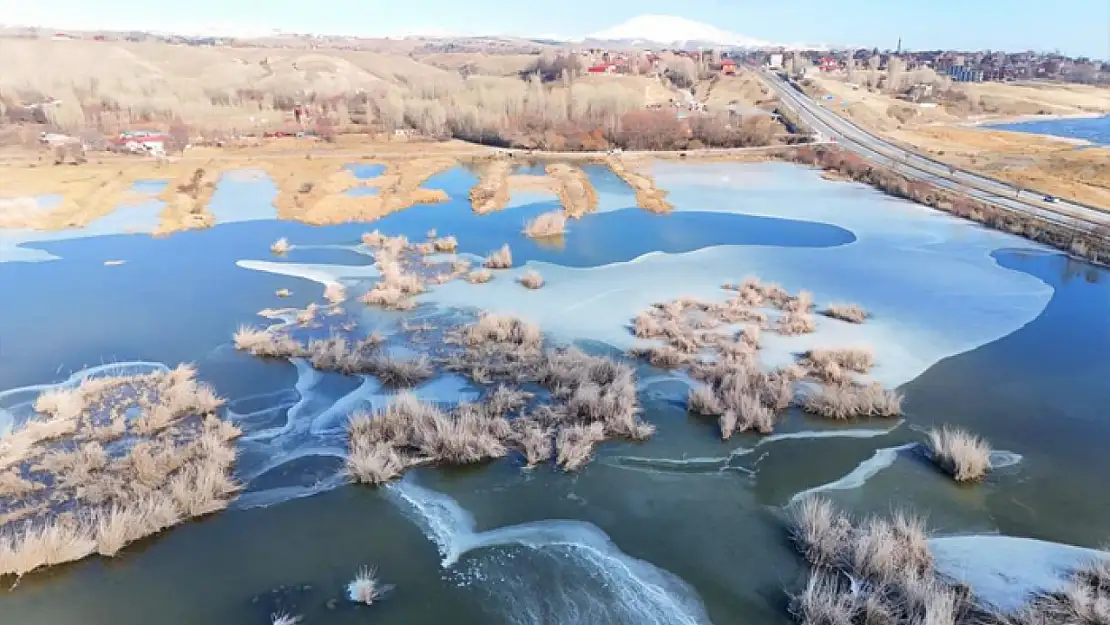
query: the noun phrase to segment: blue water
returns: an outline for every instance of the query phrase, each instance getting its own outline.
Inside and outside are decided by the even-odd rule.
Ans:
[[[288,262],[367,264],[371,259],[344,248],[373,227],[421,241],[429,228],[457,236],[464,251],[483,253],[508,241],[519,264],[533,258],[581,268],[612,263],[652,251],[682,252],[719,244],[832,247],[856,240],[847,229],[815,222],[696,211],[659,216],[633,209],[630,189],[609,171],[587,170],[611,210],[571,221],[561,248],[543,247],[520,234],[525,219],[558,208],[556,202],[538,202],[486,216],[474,216],[465,197],[474,175],[460,168],[436,176],[425,186],[449,190],[451,202],[411,208],[374,222],[319,227],[267,218],[270,189],[265,181],[221,181],[218,225],[156,239],[143,235],[117,235],[25,244],[60,256],[56,262],[0,265],[7,305],[0,307],[0,389],[59,379],[82,366],[110,361],[197,362],[201,376],[243,412],[263,392],[288,403],[296,376],[291,365],[242,356],[227,345],[237,324],[261,322],[254,313],[264,307],[304,306],[321,298],[320,284],[236,267],[241,259],[274,259],[268,246],[282,236],[294,243]],[[511,625],[512,605],[535,594],[557,603],[565,589],[616,589],[581,572],[573,545],[545,551],[520,546],[470,552],[453,570],[443,570],[434,543],[378,489],[348,487],[261,510],[233,510],[181,526],[128,549],[114,560],[95,558],[25,578],[0,600],[0,623],[75,623],[124,625],[269,622],[269,613],[285,607],[306,615],[305,623],[408,625]],[[755,445],[754,436],[724,445],[714,438],[713,427],[655,399],[653,387],[645,393],[644,408],[661,433],[646,445],[606,444],[586,471],[572,477],[546,467],[523,473],[510,460],[461,471],[424,469],[414,472],[425,485],[450,494],[486,529],[547,519],[578,519],[599,526],[625,552],[679,575],[697,590],[715,624],[787,625],[784,589],[794,590],[803,571],[785,536],[777,508],[790,494],[845,474],[879,447],[921,438],[907,425],[883,440],[796,440],[736,458],[741,470],[706,473],[632,471],[610,463],[617,454],[659,457],[721,456],[737,445]],[[1110,368],[1110,274],[1059,255],[998,252],[993,256],[1001,266],[1042,279],[1056,290],[1044,314],[1007,338],[943,361],[907,387],[911,424],[947,421],[966,424],[1006,449],[1027,455],[1017,479],[1007,474],[975,487],[959,488],[937,478],[923,486],[920,471],[885,493],[860,490],[859,505],[889,509],[891,501],[932,489],[945,497],[929,516],[986,518],[1006,533],[1091,544],[1104,540],[1110,512],[1099,480],[1110,471],[1105,452]],[[381,604],[357,609],[342,600],[343,585],[361,565],[377,566],[396,590]],[[331,398],[349,390],[358,380],[329,374],[317,390]],[[741,190],[758,205],[799,201],[779,190]],[[311,471],[308,460],[287,464],[263,480],[286,480]],[[709,209],[716,196],[675,189],[675,200]],[[828,185],[830,199],[842,188],[805,173],[796,183]],[[294,291],[286,300],[273,295],[281,287]],[[247,213],[263,216],[255,221],[233,221]],[[104,268],[110,258],[127,263]]]
[[[351,171],[353,175],[359,179],[364,180],[375,178],[381,175],[386,169],[386,165],[373,163],[367,164],[363,164],[356,163],[343,166],[345,170]]]
[[[277,211],[273,203],[278,193],[278,188],[268,176],[241,176],[233,173],[222,175],[207,209],[215,216],[216,223],[226,223],[277,218]]]
[[[1055,119],[992,125],[988,126],[995,129],[1048,135],[1085,140],[1098,145],[1110,145],[1110,115],[1092,118]]]
[[[168,185],[168,181],[160,179],[144,179],[134,181],[132,187],[132,191],[143,194],[156,195],[162,192]]]

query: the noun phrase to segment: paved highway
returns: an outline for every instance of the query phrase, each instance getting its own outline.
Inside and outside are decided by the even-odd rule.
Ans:
[[[1022,191],[1019,195],[1014,187],[999,181],[962,170],[956,169],[932,159],[896,146],[861,128],[828,110],[772,73],[761,69],[760,73],[769,86],[777,92],[784,105],[791,109],[822,138],[833,138],[844,147],[880,164],[894,168],[907,176],[934,184],[1010,210],[1033,214],[1040,218],[1079,230],[1088,231],[1094,226],[1110,226],[1110,213],[1096,208],[1061,200],[1045,203],[1043,196],[1032,191]]]

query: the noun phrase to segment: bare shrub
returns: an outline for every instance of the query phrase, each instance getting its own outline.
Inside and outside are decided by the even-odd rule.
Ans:
[[[512,267],[512,255],[509,247],[506,243],[500,249],[489,254],[484,261],[484,266],[489,269],[508,269]]]
[[[541,214],[527,223],[524,230],[525,235],[532,238],[545,238],[563,235],[566,231],[566,224],[567,220],[566,215],[563,211],[559,210]]]
[[[532,270],[528,270],[518,279],[521,285],[529,289],[535,290],[543,287],[545,283],[543,277],[536,271]]]
[[[835,303],[830,305],[820,313],[824,316],[856,324],[861,324],[865,322],[869,315],[862,307],[854,304]]]
[[[991,446],[983,439],[958,428],[945,427],[941,429],[931,429],[928,433],[928,446],[934,461],[941,469],[948,473],[958,482],[973,481],[983,479],[991,468]]]

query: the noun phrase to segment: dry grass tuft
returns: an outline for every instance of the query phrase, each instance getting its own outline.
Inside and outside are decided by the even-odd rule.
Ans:
[[[525,348],[539,348],[542,343],[542,333],[537,325],[514,316],[497,314],[483,314],[475,323],[466,327],[463,332],[463,338],[467,345],[480,345],[486,343],[506,343]]]
[[[939,430],[933,429],[928,432],[928,446],[933,460],[940,468],[951,475],[958,482],[982,480],[991,469],[991,446],[984,440],[962,429],[945,427]]]
[[[521,285],[529,289],[535,290],[543,287],[545,283],[543,277],[536,271],[532,270],[528,270],[518,279]]]
[[[347,586],[348,598],[352,602],[369,605],[382,598],[389,588],[380,584],[377,578],[377,572],[375,568],[369,567],[362,567],[356,574],[355,578]]]
[[[285,238],[280,238],[271,245],[270,249],[274,254],[283,255],[290,251],[292,247],[288,240]]]
[[[855,324],[863,324],[869,316],[867,312],[861,307],[855,304],[835,303],[830,305],[820,313],[825,316]]]
[[[465,279],[468,283],[477,284],[487,283],[493,279],[493,273],[487,269],[481,269],[470,272],[466,275]]]
[[[514,442],[526,459],[527,466],[531,467],[547,461],[554,455],[554,435],[552,429],[537,421],[530,419],[518,419],[513,422]]]
[[[1062,589],[1052,593],[1041,592],[1036,594],[1023,615],[1025,619],[1021,625],[1053,625],[1060,623],[1082,625],[1104,625],[1110,622],[1110,554],[1106,553],[1104,547],[1104,551],[1076,569],[1070,572],[1066,583]]]
[[[850,521],[832,505],[830,501],[822,497],[812,496],[804,499],[791,508],[790,527],[792,540],[810,565],[821,567],[831,567],[840,562],[850,542],[852,527]]]
[[[800,406],[807,412],[827,418],[841,420],[859,417],[895,417],[901,415],[903,398],[902,394],[896,391],[886,389],[876,383],[868,385],[849,384],[839,385],[822,385],[817,389],[806,394]]]
[[[523,231],[525,235],[531,238],[545,238],[559,236],[565,234],[566,230],[567,216],[562,210],[544,213],[538,216],[527,223]]]
[[[486,258],[483,264],[487,269],[508,269],[512,267],[512,256],[510,247],[505,243],[500,249],[489,254]]]
[[[874,358],[870,350],[858,348],[847,349],[818,349],[805,352],[799,360],[799,364],[805,369],[808,375],[824,382],[838,384],[851,381],[851,373],[867,374],[874,365]]]
[[[453,235],[435,239],[432,242],[433,247],[436,252],[447,253],[454,253],[458,248],[458,241]]]
[[[776,326],[776,332],[786,336],[794,336],[812,333],[816,331],[816,323],[814,317],[807,312],[787,311],[782,314]]]
[[[606,439],[604,425],[599,422],[588,424],[576,424],[564,427],[560,430],[556,439],[557,463],[565,470],[569,472],[577,471],[584,467],[592,457],[596,445]]]
[[[293,615],[283,612],[271,614],[271,621],[272,625],[297,625],[302,622],[302,616],[298,615]]]
[[[347,298],[347,291],[345,287],[338,283],[331,283],[326,286],[323,294],[325,299],[330,303],[334,305],[344,302]]]
[[[689,355],[668,345],[660,346],[640,347],[631,349],[629,354],[635,357],[646,359],[653,366],[662,369],[674,369],[680,367],[689,363],[691,359]]]

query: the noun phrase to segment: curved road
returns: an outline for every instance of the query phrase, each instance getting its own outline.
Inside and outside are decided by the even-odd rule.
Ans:
[[[1079,231],[1088,232],[1095,226],[1110,227],[1110,213],[1096,208],[1062,200],[1052,203],[1043,201],[1043,196],[1032,191],[1017,193],[1014,187],[996,180],[952,167],[935,160],[896,146],[861,128],[826,109],[770,72],[760,69],[759,73],[767,84],[778,94],[784,105],[791,109],[816,132],[871,160],[892,168],[909,177],[962,193],[1008,210],[1026,213]]]

